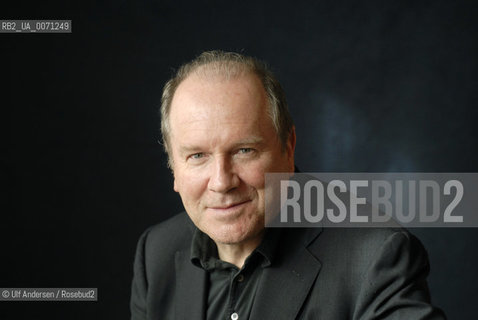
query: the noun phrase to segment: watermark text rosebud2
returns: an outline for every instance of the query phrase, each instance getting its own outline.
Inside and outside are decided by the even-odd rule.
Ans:
[[[297,173],[292,176],[286,173],[266,173],[266,226],[271,227],[324,227],[381,227],[399,225],[410,227],[478,227],[478,173]]]

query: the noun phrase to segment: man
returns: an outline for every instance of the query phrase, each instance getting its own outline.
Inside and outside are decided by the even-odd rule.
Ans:
[[[161,224],[148,229],[139,240],[135,262],[131,302],[132,319],[407,319],[443,319],[442,313],[430,305],[426,281],[428,262],[425,251],[417,239],[401,229],[295,229],[265,228],[265,172],[294,172],[295,130],[289,115],[281,86],[265,65],[254,59],[237,54],[214,51],[205,53],[182,67],[164,88],[161,110],[163,140],[174,176],[174,190],[179,193],[186,211]]]

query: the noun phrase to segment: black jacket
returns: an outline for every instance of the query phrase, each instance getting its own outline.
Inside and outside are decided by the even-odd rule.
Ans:
[[[283,230],[278,249],[272,265],[264,270],[252,309],[250,320],[323,319],[327,320],[352,319],[445,319],[443,313],[431,305],[426,279],[429,269],[428,259],[424,248],[416,238],[403,229],[349,228],[292,228]],[[207,284],[207,275],[205,271],[193,265],[190,260],[191,240],[195,227],[185,212],[145,231],[139,240],[134,267],[134,277],[132,286],[131,307],[132,320],[204,319],[206,314]]]

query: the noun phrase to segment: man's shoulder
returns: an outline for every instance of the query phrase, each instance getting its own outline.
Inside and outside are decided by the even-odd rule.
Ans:
[[[188,215],[184,211],[162,222],[150,227],[144,231],[140,238],[139,243],[144,246],[144,250],[147,255],[150,252],[163,252],[161,253],[169,252],[173,253],[177,251],[189,248],[195,227]]]
[[[174,233],[176,229],[185,229],[189,231],[194,231],[194,225],[185,211],[182,212],[177,214],[171,217],[164,221],[152,226],[148,229],[149,233],[154,234],[161,234],[165,232],[172,232]]]
[[[347,228],[333,228],[324,228],[321,235],[326,238],[330,238],[337,242],[355,246],[371,246],[373,247],[379,245],[389,237],[396,234],[402,234],[406,237],[412,236],[406,229],[398,227],[388,228],[363,227]]]
[[[420,241],[405,228],[325,228],[321,233],[311,244],[308,248],[321,260],[337,259],[337,262],[353,263],[355,268],[367,268],[370,262],[382,256],[403,255],[411,254],[417,257],[426,258],[427,253]]]

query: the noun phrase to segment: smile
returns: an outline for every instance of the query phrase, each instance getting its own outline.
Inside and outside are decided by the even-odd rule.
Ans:
[[[245,200],[247,201],[243,201],[227,205],[221,206],[211,206],[207,208],[210,209],[221,211],[225,211],[232,210],[239,208],[248,203],[252,201],[250,200]]]

